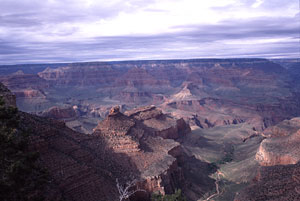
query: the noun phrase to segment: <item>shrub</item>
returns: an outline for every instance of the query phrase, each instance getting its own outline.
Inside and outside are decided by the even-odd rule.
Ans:
[[[36,164],[38,157],[38,153],[34,152],[29,152],[28,149],[29,136],[28,132],[20,128],[19,123],[19,116],[17,108],[6,106],[0,96],[0,201],[33,201],[44,200],[40,192],[43,186],[47,181],[47,173]]]
[[[151,201],[186,201],[186,198],[182,195],[182,191],[179,189],[177,190],[176,190],[174,194],[166,195],[156,194],[152,194],[151,199]]]

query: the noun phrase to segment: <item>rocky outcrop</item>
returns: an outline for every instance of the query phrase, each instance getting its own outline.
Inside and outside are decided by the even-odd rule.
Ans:
[[[100,122],[94,130],[93,135],[102,137],[110,149],[117,153],[125,153],[140,173],[138,186],[148,192],[172,193],[175,189],[184,187],[184,180],[182,171],[178,164],[179,151],[180,144],[169,138],[178,138],[179,131],[183,132],[182,137],[189,128],[189,126],[182,120],[177,120],[162,113],[162,111],[153,106],[149,106],[135,109],[121,114],[119,106],[112,108],[107,118]],[[160,126],[170,130],[169,135],[165,135],[165,130],[159,128]],[[139,196],[150,196],[149,195],[136,195]],[[160,137],[166,137],[164,139]]]
[[[182,100],[174,101],[167,103],[162,107],[166,109],[171,108],[175,109],[173,113],[182,115],[183,110],[187,115],[186,117],[191,125],[195,125],[201,128],[209,128],[217,126],[227,125],[234,124],[238,124],[246,122],[251,123],[256,129],[260,130],[264,128],[262,117],[255,113],[250,105],[240,105],[231,101],[214,98],[205,98],[198,100]]]
[[[155,136],[159,136],[165,139],[178,139],[183,137],[191,131],[190,127],[182,118],[178,119],[176,119],[173,117],[169,115],[163,114],[162,111],[154,106],[147,106],[145,107],[138,108],[130,111],[125,112],[125,114],[129,116],[142,122],[146,127],[151,128],[151,130]]]
[[[139,151],[139,139],[143,136],[144,132],[143,130],[134,128],[136,124],[136,122],[128,117],[121,113],[119,106],[112,108],[107,118],[100,122],[94,130],[94,135],[98,135],[103,137],[108,146],[112,148],[116,152],[122,152],[126,153],[131,152],[135,152]]]
[[[256,155],[256,158],[262,166],[270,166],[279,165],[296,164],[300,159],[300,145],[299,147],[300,139],[300,118],[295,118],[290,120],[286,120],[277,125],[273,127],[268,128],[262,135],[266,137],[262,142]]]
[[[45,111],[40,115],[42,116],[57,119],[68,119],[75,118],[77,115],[76,111],[72,108],[74,107],[62,107],[54,106]]]

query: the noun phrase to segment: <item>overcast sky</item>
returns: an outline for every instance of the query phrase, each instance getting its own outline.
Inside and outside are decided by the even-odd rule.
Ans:
[[[299,57],[299,37],[300,27],[299,0],[0,0],[0,64],[93,61],[145,59],[192,58],[260,57],[269,58],[282,58]]]

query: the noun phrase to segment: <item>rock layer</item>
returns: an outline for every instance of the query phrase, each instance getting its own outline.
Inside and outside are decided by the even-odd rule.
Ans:
[[[263,140],[256,155],[256,158],[262,166],[270,166],[279,165],[296,164],[300,159],[300,145],[299,147],[300,139],[300,118],[295,118],[291,120],[286,120],[277,125],[269,128],[262,134],[268,138]]]
[[[126,153],[140,173],[141,180],[138,185],[149,192],[172,193],[177,188],[184,188],[184,183],[183,174],[181,169],[178,165],[176,150],[180,147],[180,144],[171,139],[167,139],[167,137],[174,138],[174,136],[169,136],[163,135],[163,131],[155,128],[161,124],[169,128],[177,128],[174,133],[178,135],[178,130],[183,127],[185,130],[181,130],[183,135],[186,130],[188,130],[183,125],[182,119],[178,121],[165,116],[162,111],[152,106],[148,106],[146,107],[138,108],[131,111],[127,111],[125,115],[120,112],[119,107],[112,108],[107,118],[100,122],[94,130],[93,135],[102,137],[106,143],[108,147],[118,153]],[[162,135],[165,139],[161,138]],[[149,122],[151,119],[151,125]]]

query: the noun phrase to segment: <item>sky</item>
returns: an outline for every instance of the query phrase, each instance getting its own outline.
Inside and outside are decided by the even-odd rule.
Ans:
[[[145,59],[177,59],[200,58],[239,58],[243,57],[282,58],[300,58],[300,23],[299,0],[0,0],[0,64],[41,63],[92,61],[134,60]]]

